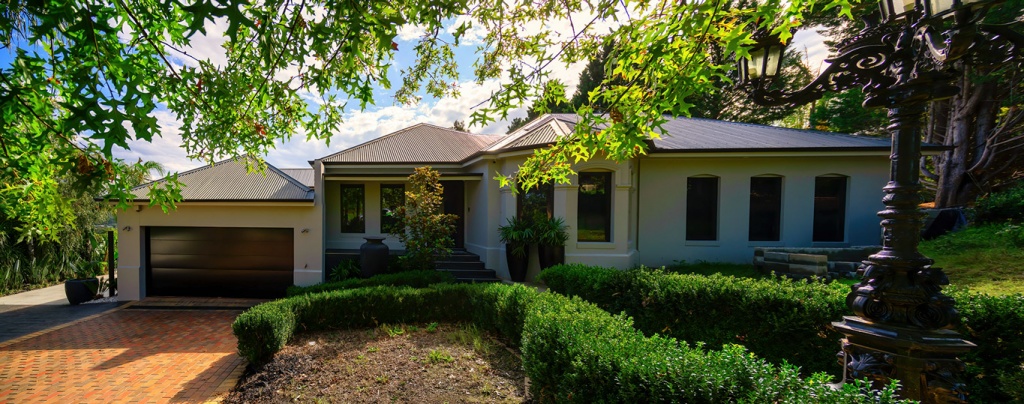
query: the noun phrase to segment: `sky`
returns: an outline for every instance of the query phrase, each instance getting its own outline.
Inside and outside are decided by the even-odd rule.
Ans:
[[[403,105],[394,103],[393,96],[398,87],[390,89],[378,88],[374,91],[375,104],[359,111],[358,105],[346,111],[344,123],[336,133],[332,134],[329,145],[323,140],[307,140],[301,133],[286,141],[279,141],[274,150],[264,157],[267,162],[279,168],[309,168],[308,161],[334,153],[418,123],[426,123],[449,127],[458,119],[468,124],[474,107],[487,99],[491,93],[499,89],[499,82],[492,80],[480,85],[475,82],[471,70],[482,36],[481,32],[470,30],[454,53],[460,67],[460,96],[437,99],[420,94],[423,98],[417,105]],[[169,172],[181,172],[206,164],[198,160],[190,160],[181,146],[180,121],[168,110],[161,108],[154,113],[163,134],[151,142],[139,141],[129,142],[129,149],[115,148],[113,156],[129,161],[145,160],[158,162]],[[191,55],[218,64],[225,64],[223,49],[225,24],[208,22],[206,28],[207,34],[193,38],[191,47],[185,50]],[[402,27],[394,41],[398,44],[398,51],[389,74],[392,83],[401,83],[399,69],[413,64],[415,55],[413,49],[422,32],[414,27]],[[806,55],[806,63],[814,70],[821,65],[828,52],[820,35],[812,29],[797,32],[792,46]],[[567,87],[568,97],[575,91],[584,63],[556,66],[557,62],[549,66],[551,77],[561,80]],[[509,122],[504,120],[491,123],[485,127],[469,127],[470,132],[485,134],[505,134]],[[526,116],[526,106],[513,110],[508,120]],[[171,64],[195,63],[192,59],[172,55]],[[556,32],[570,32],[567,22],[563,23],[564,31],[554,21]],[[10,56],[2,55],[0,62],[6,65],[10,62]]]

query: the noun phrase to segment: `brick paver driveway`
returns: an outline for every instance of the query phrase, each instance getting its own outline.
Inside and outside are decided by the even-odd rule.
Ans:
[[[242,359],[236,353],[236,340],[229,326],[240,311],[234,310],[147,310],[129,308],[115,311],[30,338],[0,344],[0,403],[47,402],[69,403],[88,402],[127,402],[136,403],[203,402],[231,388],[231,383],[241,370]]]

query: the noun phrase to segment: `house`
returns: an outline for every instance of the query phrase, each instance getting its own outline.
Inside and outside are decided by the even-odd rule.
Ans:
[[[406,180],[415,167],[428,165],[441,173],[446,212],[459,215],[455,238],[456,246],[479,256],[486,266],[507,280],[508,272],[497,228],[526,208],[565,218],[571,236],[566,249],[566,261],[622,268],[667,265],[679,260],[749,262],[755,247],[790,246],[836,247],[879,244],[882,187],[888,182],[890,145],[886,139],[699,119],[673,118],[664,127],[668,135],[651,141],[649,154],[622,162],[595,160],[575,165],[579,175],[569,184],[554,184],[518,194],[499,186],[495,174],[511,174],[536,149],[572,131],[578,118],[570,114],[548,114],[505,136],[471,134],[422,123],[312,161],[309,169],[279,169],[268,165],[266,174],[246,174],[244,161],[228,160],[179,174],[179,180],[186,185],[176,211],[166,213],[147,204],[148,183],[135,190],[134,208],[119,213],[119,285],[122,299],[186,293],[220,296],[260,292],[279,293],[287,284],[308,285],[324,281],[331,252],[358,249],[366,235],[379,235],[390,218],[384,212],[401,202]],[[391,236],[385,241],[393,250],[403,247]],[[539,270],[534,257],[530,277]]]

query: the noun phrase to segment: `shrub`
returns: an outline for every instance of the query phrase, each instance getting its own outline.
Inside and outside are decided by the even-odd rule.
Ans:
[[[439,283],[454,283],[456,279],[451,273],[433,270],[425,270],[421,271],[412,271],[378,275],[366,279],[352,278],[337,282],[332,282],[303,287],[297,286],[291,286],[287,289],[286,296],[292,296],[329,291],[350,289],[373,286],[406,286],[420,288]]]
[[[1001,192],[992,193],[977,200],[974,210],[975,214],[975,220],[980,223],[1002,223],[1008,221],[1019,223],[1024,223],[1024,182]]]
[[[454,241],[451,236],[454,232],[457,215],[443,213],[443,188],[439,180],[440,174],[428,166],[416,168],[413,174],[409,176],[409,189],[405,194],[405,205],[397,208],[395,214],[399,222],[397,235],[407,251],[402,258],[405,269],[425,269],[432,268],[436,256],[448,256]]]
[[[539,399],[572,402],[639,402],[662,401],[704,402],[821,402],[825,403],[894,402],[891,388],[878,393],[862,393],[863,384],[849,385],[838,391],[831,389],[820,375],[805,381],[799,378],[795,369],[789,366],[777,367],[746,353],[742,347],[731,345],[720,351],[705,352],[701,347],[692,347],[661,336],[647,337],[633,327],[632,320],[623,314],[614,316],[587,302],[553,293],[539,293],[528,287],[497,284],[438,284],[422,289],[381,286],[300,295],[254,307],[240,316],[232,326],[239,341],[239,352],[257,366],[268,360],[284,345],[294,332],[412,322],[472,322],[481,329],[500,333],[504,339],[522,341],[523,365],[531,380],[531,390]]]
[[[1019,382],[1024,381],[1024,342],[1024,295],[992,296],[953,289],[949,294],[956,299],[962,319],[958,330],[965,338],[979,346],[961,358],[967,365],[967,382],[972,402],[1003,402],[1024,400],[1024,390]]]
[[[328,282],[339,282],[348,279],[358,277],[360,273],[360,269],[358,260],[352,259],[342,259],[337,266],[331,269],[327,278]]]
[[[674,274],[646,268],[627,271],[578,265],[566,265],[547,269],[540,277],[553,291],[583,298],[612,313],[623,312],[633,317],[639,330],[648,335],[660,334],[688,341],[701,341],[714,350],[729,344],[742,344],[756,354],[776,363],[784,361],[799,364],[806,374],[822,371],[838,374],[842,369],[834,363],[839,334],[830,330],[829,323],[840,319],[846,311],[845,297],[849,289],[839,284],[809,283],[784,279],[758,280],[717,275],[707,276]]]

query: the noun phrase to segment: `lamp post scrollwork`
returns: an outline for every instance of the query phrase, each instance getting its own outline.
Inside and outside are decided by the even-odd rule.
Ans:
[[[821,98],[827,92],[837,92],[860,86],[866,95],[866,108],[888,108],[892,141],[890,179],[883,189],[885,210],[880,211],[883,249],[865,260],[861,268],[862,281],[852,287],[846,302],[855,314],[832,325],[845,336],[840,356],[848,378],[869,378],[880,386],[898,378],[902,396],[928,403],[965,402],[967,397],[958,376],[964,367],[957,357],[975,346],[952,331],[959,319],[954,300],[942,293],[942,286],[949,284],[945,273],[917,250],[924,218],[918,207],[921,187],[919,176],[924,113],[929,102],[954,96],[959,91],[953,80],[967,66],[997,66],[1019,57],[1024,46],[1024,38],[1008,26],[981,24],[982,17],[997,1],[975,0],[881,0],[880,13],[865,17],[865,29],[842,45],[828,67],[808,85],[797,91],[772,90],[768,85],[774,75],[780,73],[784,46],[768,37],[760,37],[750,59],[739,59],[740,84],[757,104],[799,106]]]

